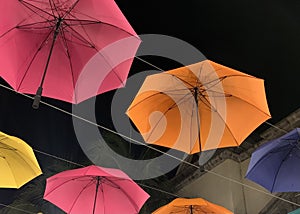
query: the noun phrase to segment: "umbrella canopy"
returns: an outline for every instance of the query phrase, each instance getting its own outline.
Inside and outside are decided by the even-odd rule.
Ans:
[[[128,74],[133,58],[140,43],[140,40],[116,4],[114,0],[43,0],[39,1],[21,0],[2,1],[0,13],[0,76],[8,82],[13,88],[19,92],[33,94],[37,93],[36,99],[39,100],[42,93],[45,96],[73,103],[78,103],[95,95],[123,86]],[[77,81],[81,73],[85,68],[90,69],[89,76],[82,77],[82,82],[78,83]],[[124,42],[106,50],[106,46],[129,37],[131,41]],[[96,77],[98,91],[91,91],[87,89]],[[98,57],[98,64],[85,67],[94,55]],[[74,91],[76,83],[80,91]],[[117,65],[114,60],[121,59]]]
[[[246,174],[246,178],[257,183],[265,188],[271,192],[300,192],[300,172],[299,168],[300,162],[300,129],[298,127],[292,131],[286,134],[279,138],[266,143],[261,146],[254,152],[252,154],[249,166]]]
[[[66,212],[72,214],[83,214],[81,213],[90,214],[94,213],[101,214],[137,214],[142,206],[149,197],[149,195],[145,192],[132,180],[123,172],[117,169],[110,169],[92,165],[90,166],[78,169],[70,170],[59,173],[47,179],[46,189],[44,194],[44,198],[56,205]]]
[[[265,93],[263,80],[243,73],[208,60],[204,61],[191,65],[153,75],[148,76],[127,111],[127,113],[138,129],[147,143],[173,148],[191,154],[206,150],[240,145],[247,136],[263,122],[271,117],[268,108]]]
[[[288,213],[289,214],[300,214],[300,209],[297,209],[293,211]]]
[[[164,206],[161,207],[152,213],[153,214],[169,214],[173,213],[184,214],[209,214],[213,213],[218,214],[232,214],[234,213],[230,211],[225,208],[207,201],[201,198],[186,199],[184,198],[177,198],[168,204]]]
[[[42,174],[41,170],[31,147],[22,140],[16,137],[8,135],[0,131],[0,167],[1,171],[0,182],[0,188],[19,188],[34,178]]]

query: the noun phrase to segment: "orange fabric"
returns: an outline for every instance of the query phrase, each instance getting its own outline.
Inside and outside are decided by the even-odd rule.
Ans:
[[[184,214],[191,214],[189,213],[198,214],[205,214],[209,213],[220,214],[232,214],[234,213],[230,211],[225,208],[207,201],[201,198],[188,199],[182,198],[177,198],[168,204],[164,206],[161,207],[152,213],[153,214],[169,214],[173,213]],[[191,211],[192,208],[192,213]]]
[[[147,143],[158,145],[183,151],[190,154],[197,153],[201,151],[226,147],[239,146],[251,132],[252,132],[262,123],[271,117],[267,104],[263,80],[243,73],[208,60],[205,60],[198,63],[153,75],[148,76],[127,111],[128,115],[135,124],[138,129]],[[198,102],[198,106],[196,106],[194,91],[195,87],[199,92],[197,98]],[[200,133],[200,143],[199,140],[199,131]]]

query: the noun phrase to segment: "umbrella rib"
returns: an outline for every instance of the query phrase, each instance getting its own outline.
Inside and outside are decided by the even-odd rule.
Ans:
[[[133,206],[135,210],[138,214],[139,211],[139,208],[138,207],[134,201],[130,196],[130,195],[127,194],[120,185],[117,185],[114,181],[110,180],[110,182],[111,182],[117,186],[118,186],[120,190],[129,200]],[[133,181],[129,180],[126,180],[129,182],[135,184]]]
[[[1,138],[0,141],[0,145],[5,146],[1,148],[5,149],[16,150],[15,148],[5,143],[1,142],[2,141],[6,139],[11,139],[9,137],[5,136]]]
[[[65,41],[72,42],[72,44],[74,44],[86,47],[91,48],[92,44],[91,44],[86,40],[83,38],[78,37],[78,35],[74,35],[74,33],[72,36],[80,41],[80,42],[72,41],[67,38],[64,38],[67,40]],[[72,31],[67,30],[66,25],[67,27],[66,23],[63,23],[62,25],[64,24],[63,29],[62,31],[70,33]],[[81,41],[83,43],[80,43]],[[86,43],[88,44],[85,44]]]
[[[179,103],[174,102],[174,104],[173,104],[164,112],[163,113],[159,120],[158,121],[153,128],[148,137],[146,141],[148,141],[154,131],[163,117],[163,116],[167,114],[168,110],[169,111],[180,104],[186,97],[187,96],[190,94],[188,92],[186,95],[181,98],[178,102]]]
[[[244,102],[256,109],[260,112],[269,117],[271,116],[262,110],[258,108],[258,107],[251,103],[245,100],[244,100],[241,98],[234,95],[230,94],[231,96],[229,97],[233,97],[242,101],[243,102]]]
[[[94,20],[99,22],[99,24],[105,24],[118,29],[119,30],[120,30],[140,40],[139,37],[119,27],[115,25],[111,24],[110,23],[101,21],[97,19],[86,14],[82,13],[78,11],[73,11],[73,13],[76,13],[87,17],[88,18],[94,19]],[[77,18],[74,15],[72,16],[75,18]],[[73,19],[76,20],[80,20],[78,19]],[[69,15],[71,15],[70,13]]]
[[[83,191],[93,184],[93,180],[91,180],[89,184],[88,182],[88,184],[83,187],[85,188],[82,188],[78,195],[76,197],[69,211],[67,212],[70,213],[71,213],[73,208],[74,208],[74,207],[80,196]]]
[[[271,116],[267,114],[260,109],[256,107],[256,106],[251,103],[248,103],[250,102],[244,100],[241,98],[231,94],[228,94],[232,96],[230,97],[234,97],[242,101],[247,103],[255,108],[264,114],[268,116]],[[248,76],[246,75],[227,75],[229,76],[225,76],[221,81],[222,81],[226,78],[235,77],[239,76],[240,77],[244,77],[256,79],[258,78],[254,77],[253,77],[249,75]],[[224,94],[226,94],[225,91]],[[219,93],[221,93],[220,91]]]
[[[256,162],[250,170],[249,173],[248,171],[245,177],[247,177],[254,169],[254,167],[255,169],[257,165],[270,155],[274,153],[281,152],[278,150],[282,148],[281,146],[277,151],[273,152],[275,151],[271,151],[266,154]]]
[[[69,60],[69,64],[72,78],[73,88],[75,88],[74,72],[73,69],[71,57],[69,50],[68,44],[66,39],[64,31],[61,31],[61,35],[63,39],[62,38],[63,42],[63,43],[66,49],[67,56]],[[77,103],[77,97],[75,92],[74,94],[74,98],[76,103]]]
[[[17,88],[17,92],[19,90],[25,78],[25,77],[27,74],[32,64],[39,52],[43,47],[46,42],[49,38],[53,31],[52,29],[42,42],[30,61],[28,66],[19,84]]]
[[[4,149],[14,151],[15,151],[17,150],[13,148],[3,147],[0,146],[0,149]]]
[[[194,85],[193,85],[185,80],[176,75],[169,73],[164,73],[166,72],[162,73],[163,74],[171,75],[171,76],[175,77],[176,80],[183,82],[188,85],[192,88],[194,88]]]
[[[12,171],[12,167],[13,168],[8,162],[9,161],[5,161],[5,162],[8,166],[8,167],[11,172],[11,174],[14,180],[16,186],[20,186],[19,185],[16,179],[15,175]]]
[[[91,48],[95,48],[95,45],[86,31],[86,29],[82,26],[84,25],[80,25],[85,34],[89,40],[87,40],[84,36],[79,33],[74,29],[73,29],[69,23],[66,23],[66,26],[69,27],[69,28],[83,39],[82,41],[84,41],[85,40],[87,44],[89,44]],[[100,52],[97,49],[95,50],[98,52]],[[75,18],[76,18],[76,17],[72,15]],[[77,19],[73,19],[75,20]]]
[[[141,103],[148,99],[152,98],[154,96],[161,94],[165,94],[171,92],[182,91],[187,90],[189,89],[179,89],[177,90],[170,90],[162,92],[159,92],[159,91],[153,94],[152,94],[149,96],[143,99],[131,106],[128,110],[128,111],[130,110]],[[179,95],[183,95],[181,94],[176,94]],[[177,95],[175,94],[174,94],[172,95]]]
[[[52,15],[55,17],[55,15],[54,11],[56,11],[59,16],[59,13],[55,4],[52,0],[49,0],[49,4],[51,8]]]
[[[100,54],[105,60],[111,68],[111,70],[115,75],[120,82],[120,85],[121,83],[123,87],[124,85],[124,84],[122,80],[118,74],[115,70],[113,66],[111,66],[111,64],[105,55],[102,54],[96,47],[92,42],[92,41],[89,36],[84,27],[82,25],[82,28],[86,35],[89,39],[91,41],[88,41],[79,33],[70,26],[69,24],[65,23],[65,25],[78,35],[82,38],[83,38],[83,40],[87,41],[88,45],[89,43],[90,47],[96,51],[96,53]]]
[[[48,20],[48,19],[44,17],[40,14],[35,11],[31,8],[29,7],[32,7],[54,18],[56,17],[54,16],[50,13],[46,12],[48,11],[42,10],[42,9],[37,7],[30,3],[24,0],[20,0],[18,1],[22,3],[20,4],[22,4],[27,8],[37,15],[44,19]]]
[[[292,149],[291,147],[288,153],[287,151],[287,153],[284,157],[279,166],[274,178],[271,190],[271,192],[273,192],[274,186],[276,182],[277,178],[278,175],[280,170],[283,163],[287,158],[290,154],[294,148],[293,146]]]
[[[39,24],[50,23],[54,21],[52,20],[46,20],[44,21],[43,21],[31,23],[20,25],[18,25],[14,28],[21,29],[19,28],[28,29],[42,29],[46,28],[45,29],[53,27],[53,26],[38,27],[34,28],[25,28],[28,27],[33,26]]]
[[[164,92],[157,92],[153,94],[152,94],[149,96],[148,96],[145,98],[141,100],[135,104],[131,106],[128,110],[128,111],[135,107],[146,100],[151,98],[159,94],[162,94]]]
[[[84,26],[82,25],[80,25],[83,31],[88,39],[90,44],[91,44],[91,48],[96,48],[96,47],[89,35],[86,30]],[[71,27],[70,24],[69,27]],[[99,52],[99,50],[96,51]],[[79,34],[78,31],[77,33]],[[84,38],[83,35],[82,37]],[[75,16],[74,18],[76,18]]]
[[[218,95],[208,95],[202,94],[203,97],[206,97],[204,96],[209,97],[230,97],[234,95],[229,94],[228,92],[228,94],[224,92],[222,92],[211,90],[205,90],[205,92],[209,92],[217,94],[220,94]]]
[[[97,21],[92,20],[76,19],[64,19],[64,21],[68,21],[70,22],[69,25],[72,26],[76,25],[77,26],[83,25],[98,24],[104,24],[106,23],[96,20]],[[73,22],[78,22],[80,23],[76,23],[76,24]],[[70,24],[73,23],[74,23],[74,24]]]
[[[217,113],[218,116],[220,117],[227,129],[230,133],[236,143],[237,146],[239,146],[239,144],[232,132],[230,128],[228,126],[226,122],[223,118],[218,112],[216,108],[215,110],[215,107],[211,105],[209,101],[210,100],[208,100],[203,96],[200,97],[204,99],[210,104],[207,104],[202,100],[201,100],[203,104],[204,104],[209,107],[211,111],[212,110]]]
[[[71,11],[75,8],[79,1],[80,0],[77,0],[77,1],[73,3],[73,4],[69,9],[64,15],[62,18],[64,18],[68,15],[69,15]]]
[[[26,160],[27,159],[24,159],[22,155],[21,156],[18,152],[14,152],[14,154],[15,154],[21,158],[29,167],[30,170],[33,171],[34,174],[37,173],[33,170],[32,165],[34,165],[34,166],[36,165],[31,163],[30,165]],[[8,161],[5,161],[9,167],[10,170],[13,168]],[[13,176],[15,181],[16,185],[18,185],[15,177],[14,176],[15,176],[13,172],[12,174]]]
[[[229,76],[225,76],[225,77],[218,78],[202,84],[205,88],[205,90],[208,90],[213,87],[220,83]],[[210,87],[206,87],[207,84],[210,84],[213,83],[215,84],[208,86]]]
[[[15,29],[17,29],[17,26],[22,23],[26,21],[26,19],[21,20],[16,26],[15,26],[11,28],[5,32],[1,35],[0,34],[0,38],[1,38],[6,35],[10,32]]]
[[[3,37],[13,30],[17,28],[16,26],[14,27],[13,27],[8,30],[1,35],[0,36],[1,39]]]
[[[93,48],[96,52],[97,53],[101,55],[105,60],[111,68],[111,70],[115,75],[123,86],[124,86],[124,84],[122,80],[117,73],[107,58],[107,57],[100,52],[92,42],[88,42],[89,45],[90,43],[92,50]],[[85,38],[70,26],[67,23],[66,26],[67,26],[80,36],[83,38]],[[87,37],[91,40],[89,36],[85,30],[85,29],[82,25],[82,28],[86,34]]]
[[[31,162],[32,163],[28,163],[26,159],[22,158],[24,157],[17,152],[19,151],[15,152],[21,159],[23,159],[24,162],[28,165],[31,170],[35,173],[35,172],[31,166],[33,166],[31,165],[37,166]],[[25,156],[25,155],[24,154],[24,156]]]
[[[197,77],[196,84],[197,86],[197,83],[201,83],[200,78],[202,72],[203,64],[202,62],[200,69],[199,70],[199,75],[195,77]]]
[[[69,29],[74,33],[76,34],[74,35],[72,35],[80,41],[83,42],[83,45],[91,48],[94,48],[95,45],[91,42],[93,41],[89,41],[83,36],[75,30],[66,22],[64,22],[65,27],[66,26],[65,30],[69,32],[68,29]],[[97,48],[96,51],[98,51]]]
[[[53,192],[58,188],[65,184],[74,180],[76,180],[81,178],[83,177],[75,177],[71,178],[58,185],[50,191],[46,193],[48,194],[44,195],[45,197],[51,194],[53,193],[51,192]]]

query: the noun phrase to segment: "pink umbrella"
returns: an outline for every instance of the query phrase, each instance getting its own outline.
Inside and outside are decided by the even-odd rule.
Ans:
[[[130,68],[137,49],[141,41],[132,28],[116,4],[114,0],[41,0],[37,1],[27,0],[10,0],[1,2],[0,15],[0,76],[5,80],[18,92],[36,94],[36,101],[33,106],[37,109],[41,95],[73,103],[77,103],[101,93],[124,86]],[[95,92],[87,89],[96,77],[99,86]],[[91,69],[95,70],[81,78],[80,83],[76,82],[84,69]],[[99,64],[92,66],[86,66],[94,56],[98,56]],[[111,48],[106,48],[115,43],[119,43]],[[75,85],[79,91],[75,91]],[[118,64],[114,61],[118,59]]]
[[[47,179],[46,189],[44,194],[44,198],[59,207],[64,211],[71,214],[87,214],[91,213],[104,214],[137,214],[145,202],[150,196],[145,192],[132,180],[123,172],[117,169],[110,169],[92,165],[90,166],[78,169],[65,171],[57,174]]]

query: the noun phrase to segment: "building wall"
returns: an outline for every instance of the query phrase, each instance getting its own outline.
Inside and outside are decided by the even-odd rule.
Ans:
[[[243,178],[247,170],[249,162],[249,159],[241,163],[228,159],[213,169],[211,173],[207,173],[203,175],[181,189],[179,191],[177,194],[183,197],[201,197],[213,203],[218,204],[232,211],[236,214],[258,214],[262,208],[264,208],[269,201],[270,201],[272,197],[253,189],[244,186],[238,183],[234,182],[235,181],[248,185],[256,189],[267,192],[266,190],[250,181]],[[224,176],[224,177],[217,176],[216,174]],[[233,181],[227,179],[233,179]]]

